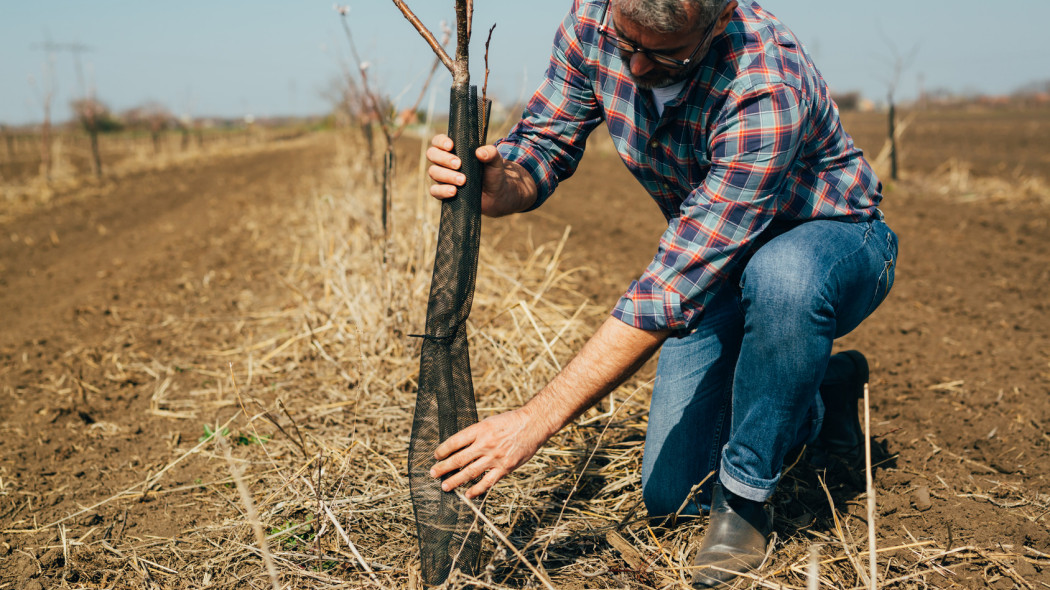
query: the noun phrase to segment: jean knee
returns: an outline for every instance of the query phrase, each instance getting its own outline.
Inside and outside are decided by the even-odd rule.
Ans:
[[[822,275],[827,271],[817,267],[811,258],[788,251],[778,250],[768,253],[761,250],[752,259],[743,272],[740,285],[742,303],[750,324],[763,315],[780,324],[794,320],[808,321],[815,315],[823,314],[828,306],[825,294],[825,281]]]

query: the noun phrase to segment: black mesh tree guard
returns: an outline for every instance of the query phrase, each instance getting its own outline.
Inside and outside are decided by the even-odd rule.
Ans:
[[[435,462],[434,453],[439,443],[478,420],[470,368],[466,323],[471,308],[476,276],[481,224],[481,166],[474,153],[484,140],[485,130],[480,118],[476,86],[452,86],[449,131],[466,180],[456,197],[442,201],[438,242],[421,351],[419,382],[409,450],[409,478],[421,554],[421,571],[424,584],[435,585],[443,584],[454,567],[472,575],[477,569],[482,534],[474,513],[453,493],[442,492],[439,481],[428,474]]]

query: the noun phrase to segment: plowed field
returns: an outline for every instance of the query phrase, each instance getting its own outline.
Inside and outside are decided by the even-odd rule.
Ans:
[[[146,574],[113,575],[121,541],[134,538],[136,548],[177,538],[181,531],[208,523],[197,504],[193,470],[180,471],[163,493],[142,493],[95,505],[153,477],[201,436],[201,421],[185,418],[201,408],[173,405],[147,373],[171,371],[183,401],[225,379],[222,352],[241,340],[259,309],[279,309],[291,297],[284,276],[298,252],[292,237],[308,192],[335,162],[334,141],[328,135],[317,135],[78,186],[5,219],[0,234],[0,589],[80,587],[207,587],[137,562]],[[872,434],[884,460],[877,472],[878,528],[883,546],[929,540],[945,551],[970,546],[983,557],[922,578],[931,587],[1050,588],[1050,203],[1044,179],[1050,178],[1050,117],[1045,114],[920,113],[903,137],[905,180],[887,184],[884,210],[901,243],[896,286],[884,305],[840,346],[861,349],[872,361]],[[596,304],[608,307],[651,258],[663,223],[658,211],[599,141],[577,173],[541,211],[515,219],[486,221],[486,233],[505,235],[500,247],[515,249],[561,236],[566,225],[573,227],[564,251],[569,264],[587,267],[584,291]],[[881,149],[881,118],[853,116],[846,125],[873,156]],[[914,504],[925,489],[932,505]],[[923,587],[916,579],[898,587]]]

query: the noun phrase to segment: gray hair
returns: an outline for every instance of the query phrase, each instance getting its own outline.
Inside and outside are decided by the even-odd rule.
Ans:
[[[726,0],[609,0],[622,16],[642,27],[663,34],[682,32],[690,27],[689,16],[686,5],[689,4],[695,7],[699,15],[699,22],[695,24],[700,28],[706,28],[713,20],[717,19],[727,2]]]

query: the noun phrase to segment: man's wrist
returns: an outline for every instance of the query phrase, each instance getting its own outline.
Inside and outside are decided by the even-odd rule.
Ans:
[[[535,426],[536,432],[542,436],[545,441],[561,430],[566,420],[559,420],[557,409],[553,403],[556,398],[550,391],[552,385],[550,383],[518,410],[524,414],[529,423]]]
[[[504,160],[506,179],[505,187],[512,196],[514,203],[513,210],[507,213],[520,213],[532,207],[538,197],[538,190],[534,180],[521,164],[508,160]]]

